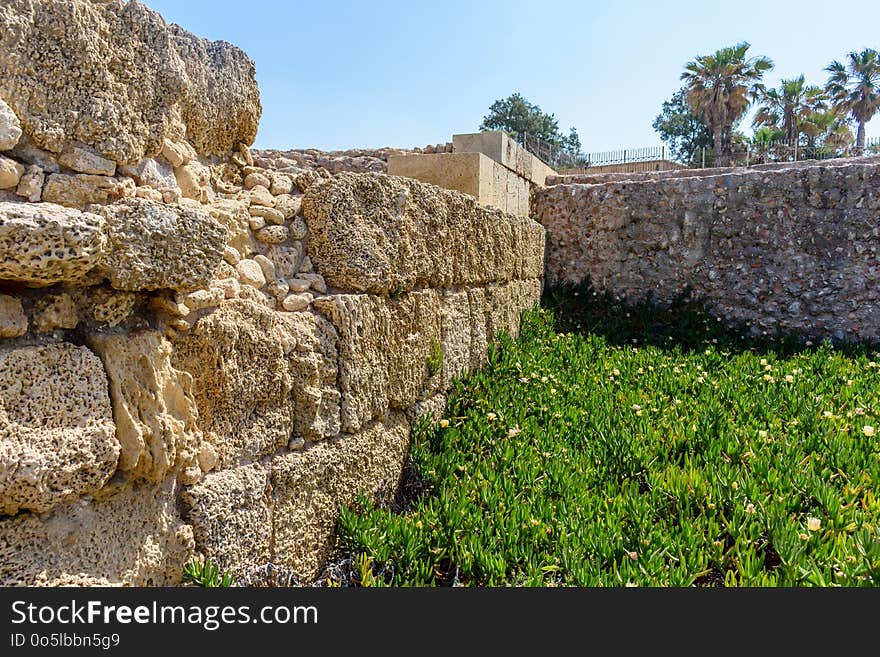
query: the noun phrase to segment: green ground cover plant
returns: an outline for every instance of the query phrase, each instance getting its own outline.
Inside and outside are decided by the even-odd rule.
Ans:
[[[356,563],[354,583],[367,578],[369,585],[567,586],[876,586],[880,581],[880,360],[873,345],[814,344],[796,336],[750,336],[745,330],[727,328],[708,314],[704,305],[682,297],[665,309],[646,302],[636,305],[594,292],[588,284],[550,289],[540,310],[526,313],[519,341],[502,338],[485,368],[455,383],[444,418],[414,427],[405,501],[379,507],[364,500],[343,512],[338,525],[342,547]]]

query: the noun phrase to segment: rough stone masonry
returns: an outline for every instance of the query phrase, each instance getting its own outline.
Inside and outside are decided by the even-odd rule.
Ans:
[[[535,193],[533,212],[547,230],[547,281],[579,281],[588,276],[596,287],[637,300],[650,293],[658,302],[667,302],[687,288],[713,303],[717,316],[728,321],[747,322],[756,330],[771,333],[779,329],[841,339],[880,339],[880,157],[716,171],[624,175],[551,178],[552,186]]]
[[[6,0],[0,7],[0,585],[158,585],[178,583],[187,560],[202,554],[241,577],[271,562],[307,580],[315,577],[334,548],[337,509],[361,493],[388,496],[398,484],[415,416],[440,411],[451,378],[483,364],[491,340],[501,331],[517,335],[521,311],[538,303],[543,279],[544,230],[537,222],[480,206],[463,194],[380,173],[345,173],[345,167],[374,168],[360,155],[333,160],[334,176],[312,158],[253,158],[250,151],[261,112],[253,62],[233,45],[196,38],[136,1],[108,0]],[[427,365],[438,346],[444,355],[439,372]]]

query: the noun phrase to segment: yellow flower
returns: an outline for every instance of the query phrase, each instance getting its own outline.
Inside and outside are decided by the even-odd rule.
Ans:
[[[448,419],[441,419],[438,425],[442,428],[447,428],[450,424]]]
[[[809,517],[807,520],[807,530],[814,532],[819,531],[821,527],[821,523],[820,519],[813,517]]]
[[[731,488],[734,490],[738,490],[738,483],[737,481],[733,481],[731,484]]]
[[[774,380],[772,376],[768,374],[765,374],[763,377],[764,380],[768,382],[773,382],[773,380]]]
[[[827,411],[827,410],[823,412],[823,418],[828,419],[830,419],[834,417],[834,415],[831,411]]]
[[[862,429],[863,434],[868,437],[871,437],[875,435],[875,430],[873,426],[871,425],[865,425]]]
[[[497,415],[493,412],[489,412],[487,415],[487,417],[489,420],[493,420],[497,419]]]
[[[785,377],[785,381],[789,383],[791,383],[794,381],[794,377],[791,375],[786,375]]]
[[[772,366],[768,364],[764,367],[765,371],[772,371]]]
[[[765,366],[769,363],[768,362],[766,358],[762,358],[760,361],[760,365]]]
[[[619,369],[615,368],[612,372],[614,376],[620,376],[620,372]]]
[[[768,434],[767,431],[763,430],[759,430],[758,433],[758,437],[762,439],[766,438]]]
[[[745,512],[748,514],[754,514],[756,511],[755,506],[753,503],[749,503],[745,508]]]

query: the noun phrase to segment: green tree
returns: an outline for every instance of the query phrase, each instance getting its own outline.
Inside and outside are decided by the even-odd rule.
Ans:
[[[669,146],[673,159],[686,163],[693,163],[702,148],[711,148],[713,143],[713,134],[700,117],[693,113],[686,100],[687,88],[682,88],[674,94],[670,100],[665,101],[662,105],[661,112],[655,119],[652,126],[660,135],[662,141]]]
[[[880,54],[874,49],[866,49],[859,53],[853,52],[848,54],[847,64],[835,60],[826,69],[830,74],[826,89],[834,107],[844,115],[848,114],[857,122],[856,148],[860,154],[865,150],[865,125],[880,108]]]
[[[517,92],[505,99],[496,100],[489,108],[489,112],[483,119],[479,127],[480,131],[495,130],[502,130],[517,138],[527,134],[542,140],[554,146],[560,147],[565,145],[566,139],[559,129],[558,122],[554,115],[543,112],[539,106],[531,103]]]
[[[731,140],[733,127],[744,114],[751,103],[764,89],[761,80],[765,72],[774,66],[768,57],[746,57],[750,44],[744,41],[734,46],[723,48],[712,54],[699,56],[686,64],[680,79],[685,81],[687,102],[694,114],[700,117],[713,132],[713,143],[717,164],[724,165],[729,161],[731,153]]]
[[[822,88],[805,84],[804,75],[788,80],[783,79],[777,89],[764,90],[761,95],[761,103],[753,120],[753,127],[767,127],[781,130],[783,143],[791,147],[798,143],[806,120],[812,115],[825,109],[826,94]]]
[[[571,127],[566,142],[566,146],[569,151],[574,154],[580,154],[582,148],[582,144],[578,133],[575,127]]]

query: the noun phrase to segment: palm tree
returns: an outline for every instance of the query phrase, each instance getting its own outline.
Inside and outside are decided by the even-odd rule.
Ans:
[[[852,144],[854,138],[845,117],[833,108],[823,111],[812,112],[803,118],[800,129],[806,138],[806,147],[808,151],[818,154],[828,154],[842,151]]]
[[[741,118],[752,101],[760,95],[764,88],[761,82],[764,73],[773,67],[772,61],[766,57],[745,58],[750,43],[742,42],[734,46],[723,48],[710,55],[699,56],[687,63],[681,77],[686,83],[687,92],[686,99],[693,112],[702,119],[712,131],[717,164],[725,164],[729,159],[732,126]]]
[[[798,143],[804,122],[810,115],[824,109],[826,97],[822,88],[805,84],[804,75],[788,80],[783,79],[778,89],[766,90],[762,96],[762,102],[752,122],[755,128],[763,126],[780,129],[785,145],[794,146]]]
[[[848,54],[847,65],[835,60],[825,69],[831,74],[826,85],[827,91],[836,109],[840,110],[842,114],[849,114],[857,122],[856,149],[861,154],[865,147],[865,125],[880,108],[880,54],[874,49],[866,49],[859,53],[853,52]]]

